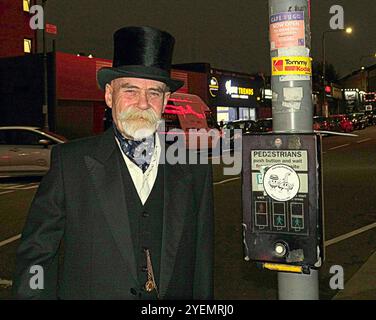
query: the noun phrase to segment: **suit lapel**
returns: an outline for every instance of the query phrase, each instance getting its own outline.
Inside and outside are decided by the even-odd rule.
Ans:
[[[178,164],[172,165],[168,164],[166,160],[164,167],[164,202],[163,225],[162,243],[161,252],[160,281],[160,296],[163,297],[166,293],[170,281],[172,276],[177,255],[178,249],[184,228],[185,220],[187,216],[186,212],[186,208],[191,196],[190,192],[191,186],[191,178],[192,178],[187,166]]]
[[[117,145],[111,128],[106,131],[93,155],[85,157],[86,164],[95,188],[108,224],[113,234],[116,243],[125,262],[128,266],[132,276],[137,282],[136,261],[131,234],[129,218],[124,194],[125,194],[120,167],[119,156],[117,152]]]
[[[101,206],[121,254],[130,271],[135,281],[137,281],[136,262],[131,235],[129,218],[124,194],[125,194],[120,167],[119,156],[117,152],[117,146],[111,127],[103,135],[96,150],[92,154],[85,157],[85,161],[91,178],[95,187]],[[177,164],[171,165],[166,162],[163,166],[164,172],[164,203],[162,244],[161,249],[160,282],[159,288],[161,298],[165,295],[173,273],[178,249],[184,228],[185,220],[187,216],[186,208],[191,200],[191,182],[192,178],[188,166]],[[165,153],[163,145],[161,152]]]

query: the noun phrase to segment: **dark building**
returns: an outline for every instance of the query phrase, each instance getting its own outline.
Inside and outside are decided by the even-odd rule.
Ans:
[[[206,83],[201,83],[201,87],[207,92],[192,92],[199,95],[208,105],[218,121],[232,121],[242,119],[250,119],[254,120],[257,118],[264,117],[266,114],[271,115],[271,108],[261,104],[262,92],[264,85],[264,79],[260,76],[212,68],[209,63],[189,63],[174,65],[174,69],[178,69],[184,71],[194,71],[204,74],[206,79]],[[270,112],[265,112],[266,109]]]
[[[32,0],[1,0],[0,3],[0,57],[7,57],[22,56],[26,54],[37,53],[37,38],[36,31],[31,29],[29,24],[31,16],[30,11],[31,6],[35,4],[36,1]]]
[[[0,39],[4,45],[0,46],[0,110],[1,114],[0,125],[23,125],[43,127],[45,118],[43,113],[44,81],[44,71],[43,54],[37,54],[37,32],[30,27],[30,20],[32,16],[29,9],[38,2],[30,0],[0,0]],[[97,87],[96,74],[99,68],[112,65],[112,61],[84,55],[50,52],[47,57],[48,122],[50,130],[65,136],[70,139],[101,133],[105,128],[106,118],[110,113],[104,101],[104,93]],[[262,99],[261,89],[265,86],[265,80],[260,76],[212,68],[209,63],[188,63],[173,66],[171,76],[184,81],[184,85],[178,92],[198,95],[207,103],[213,115],[212,120],[225,122],[240,119],[253,119],[271,116],[271,106]]]
[[[50,130],[65,136],[70,139],[101,133],[104,129],[104,119],[107,114],[104,93],[98,88],[96,75],[99,68],[113,65],[111,60],[101,59],[58,52],[48,54],[48,117]],[[25,56],[0,59],[0,110],[1,114],[0,125],[23,125],[43,127],[44,116],[42,112],[44,87],[43,76],[43,54],[31,54]],[[196,94],[204,98],[207,93],[207,79],[205,74],[192,71],[172,70],[173,77],[184,81],[184,85],[178,92]]]
[[[103,121],[105,106],[103,93],[98,87],[96,81],[96,71],[103,66],[110,66],[112,61],[101,59],[91,58],[62,53],[48,53],[48,117],[50,130],[71,138],[86,136],[103,132]],[[42,111],[44,86],[43,77],[43,54],[34,54],[21,57],[4,58],[0,59],[0,102],[1,114],[0,125],[22,125],[42,127],[44,118]]]
[[[43,106],[43,56],[36,54],[34,55],[27,55],[19,57],[5,58],[0,58],[0,125],[22,125],[37,126],[41,127],[43,123],[42,104]],[[51,86],[49,89],[49,104],[54,104],[53,75],[49,71],[48,76]],[[53,57],[49,53],[48,60],[49,70],[52,71]],[[51,119],[53,118],[50,112]]]
[[[345,99],[347,105],[352,111],[356,111],[375,110],[376,108],[376,64],[357,70],[339,80],[344,89]]]

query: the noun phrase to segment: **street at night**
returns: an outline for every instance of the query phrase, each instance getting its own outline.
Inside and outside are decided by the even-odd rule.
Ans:
[[[137,302],[130,310],[138,318],[146,315],[176,317],[184,313],[174,303],[191,300],[203,302],[190,305],[184,316],[220,316],[238,319],[241,301],[314,300],[376,300],[376,206],[375,195],[376,169],[376,25],[374,0],[260,0],[204,1],[0,0],[0,212],[0,300],[72,300],[129,300]],[[168,307],[159,306],[159,300],[172,302]]]
[[[346,285],[374,252],[376,237],[375,223],[376,206],[372,192],[376,171],[374,160],[376,153],[376,127],[371,127],[361,131],[356,131],[357,137],[332,136],[323,138],[323,149],[324,183],[326,260],[323,267],[320,271],[320,299],[332,299],[337,294],[337,290],[331,290],[329,286],[330,277],[334,274],[328,273],[332,265],[343,265]],[[239,223],[241,216],[241,184],[238,180],[215,186],[216,204],[216,263],[215,274],[217,298],[226,299],[277,299],[277,274],[271,271],[257,269],[254,263],[242,261],[243,250],[242,243],[242,229]],[[361,283],[346,299],[370,299],[371,296],[361,297],[362,286],[374,287],[374,278],[368,280],[371,284]]]
[[[325,226],[326,260],[320,272],[320,299],[339,299],[343,296],[348,299],[369,299],[372,297],[361,295],[365,288],[374,285],[375,273],[367,283],[354,283],[364,266],[374,253],[376,238],[376,206],[373,195],[376,171],[374,160],[376,156],[376,126],[353,132],[358,137],[327,136],[323,138],[323,152],[325,207]],[[223,176],[223,167],[214,164],[215,228],[215,299],[260,299],[273,300],[277,298],[277,275],[274,271],[261,270],[252,262],[244,262],[243,257],[243,249],[241,219],[241,176]],[[11,299],[10,287],[6,288],[6,280],[12,280],[15,262],[15,252],[19,241],[17,237],[21,232],[27,212],[38,185],[38,178],[31,179],[7,179],[2,181],[0,187],[0,211],[4,213],[1,217],[0,230],[1,237],[0,258],[0,277],[4,284],[0,286],[0,299]],[[329,271],[334,264],[344,267],[345,289],[343,293],[330,289],[329,282],[332,275]],[[374,264],[370,268],[376,269]]]

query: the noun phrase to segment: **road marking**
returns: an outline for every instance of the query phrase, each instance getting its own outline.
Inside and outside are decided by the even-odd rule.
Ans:
[[[15,190],[12,190],[8,191],[0,192],[0,195],[2,195],[15,192]]]
[[[21,189],[18,190],[26,190],[38,188],[38,185],[34,185],[34,186],[25,187]]]
[[[357,144],[364,142],[372,140],[372,138],[366,138],[368,139],[364,139],[356,142],[359,143]]]
[[[230,153],[231,151],[231,149],[225,149],[227,150],[222,150],[222,154],[220,155],[208,157],[209,160],[221,158],[224,156],[224,153]]]
[[[4,288],[8,288],[12,286],[13,282],[11,280],[1,279],[0,277],[0,287]]]
[[[347,239],[362,233],[372,229],[375,228],[376,228],[376,222],[358,229],[343,235],[337,237],[332,239],[325,242],[325,247],[326,247],[339,242]]]
[[[7,190],[9,191],[0,192],[0,195],[21,190],[26,190],[38,188],[39,184],[40,183],[27,183],[27,184],[9,185],[0,185],[0,190]]]
[[[4,188],[15,187],[13,186],[17,186],[20,184],[0,184],[0,189]]]
[[[2,247],[17,240],[21,238],[21,234],[19,234],[17,235],[12,237],[1,242],[0,243],[0,247]]]
[[[237,180],[241,179],[241,177],[236,177],[238,178],[233,178],[217,182],[214,182],[213,185],[217,185],[226,183]]]
[[[338,146],[328,149],[329,150],[335,150],[340,148],[349,146],[351,144],[346,144]]]
[[[23,189],[21,188],[27,187],[31,185],[36,185],[36,183],[34,182],[30,183],[20,184],[13,187],[17,189]]]

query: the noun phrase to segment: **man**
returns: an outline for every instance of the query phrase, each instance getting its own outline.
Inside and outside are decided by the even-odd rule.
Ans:
[[[14,289],[17,298],[26,299],[211,299],[213,289],[213,211],[211,170],[209,165],[169,164],[167,158],[163,164],[161,160],[165,152],[163,136],[155,133],[170,94],[183,86],[182,81],[170,79],[170,73],[174,39],[170,34],[150,27],[125,27],[114,33],[114,59],[112,68],[103,68],[98,71],[98,84],[105,92],[105,102],[112,110],[113,126],[102,135],[55,146],[51,155],[51,169],[43,179],[33,201],[18,250]],[[43,270],[42,283],[39,277],[38,270]]]

